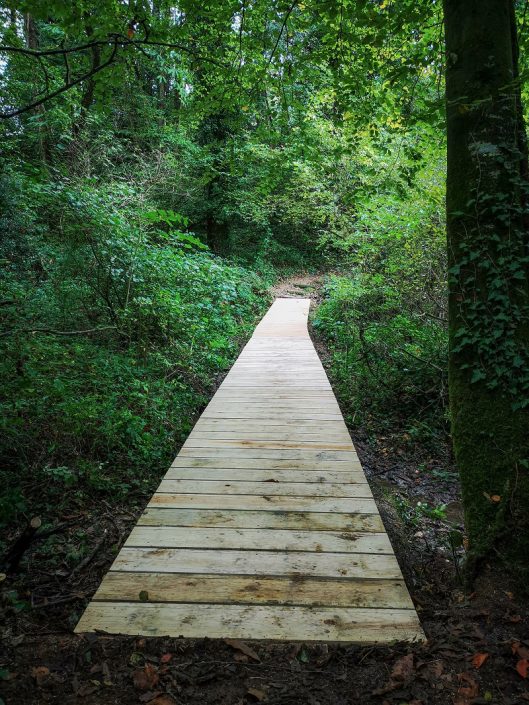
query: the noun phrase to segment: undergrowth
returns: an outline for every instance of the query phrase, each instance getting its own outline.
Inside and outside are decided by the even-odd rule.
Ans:
[[[52,183],[35,172],[11,173],[3,185],[0,228],[2,275],[2,325],[0,371],[3,381],[0,436],[1,478],[1,522],[5,524],[38,513],[59,515],[105,496],[134,503],[153,488],[192,426],[193,417],[209,397],[216,375],[229,367],[268,301],[262,280],[256,274],[212,255],[185,228],[185,219],[167,210],[156,216],[155,203],[146,202],[139,187],[115,182],[104,184],[57,177]]]

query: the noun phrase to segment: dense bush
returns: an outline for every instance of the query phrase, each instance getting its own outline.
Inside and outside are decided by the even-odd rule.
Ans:
[[[206,400],[216,373],[228,367],[267,300],[257,275],[212,256],[193,236],[185,232],[185,219],[172,212],[158,212],[143,201],[140,185],[43,178],[37,173],[22,171],[6,174],[2,192],[0,240],[2,244],[2,324],[0,371],[3,381],[0,439],[4,522],[23,510],[38,510],[43,497],[48,505],[78,498],[89,492],[129,496],[153,487],[192,424],[193,415]]]
[[[447,335],[445,300],[443,216],[442,184],[434,168],[418,176],[416,187],[404,198],[388,193],[372,195],[366,200],[345,248],[346,264],[341,275],[329,278],[325,291],[325,297],[314,318],[314,326],[327,340],[331,351],[332,373],[337,391],[352,423],[424,443],[434,442],[447,433],[447,394],[446,371]]]

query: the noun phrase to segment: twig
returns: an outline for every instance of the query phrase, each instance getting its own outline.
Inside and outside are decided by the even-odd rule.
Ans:
[[[420,357],[401,347],[397,346],[395,349],[400,351],[417,360],[418,361],[428,365],[440,372],[444,373],[445,370],[429,360]]]
[[[11,548],[7,552],[1,562],[2,571],[8,574],[14,572],[24,554],[32,542],[35,534],[42,524],[40,517],[33,517]]]
[[[95,557],[98,552],[105,542],[107,537],[106,534],[108,530],[105,529],[102,537],[97,543],[91,552],[78,564],[74,567],[69,576],[69,580],[70,579],[79,572],[91,562]]]

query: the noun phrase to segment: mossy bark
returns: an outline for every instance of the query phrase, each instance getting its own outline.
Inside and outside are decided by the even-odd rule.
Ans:
[[[446,43],[447,134],[448,138],[447,213],[448,224],[450,349],[449,374],[454,452],[460,472],[469,548],[469,567],[476,570],[483,558],[511,567],[518,573],[529,575],[529,409],[523,406],[529,379],[529,286],[527,214],[527,151],[518,80],[518,53],[513,0],[444,0]]]

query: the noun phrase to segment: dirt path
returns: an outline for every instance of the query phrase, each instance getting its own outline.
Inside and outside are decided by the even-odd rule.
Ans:
[[[321,292],[325,274],[310,274],[308,273],[284,279],[275,284],[270,290],[271,293],[274,298],[310,298],[315,301],[319,301],[321,297]]]

